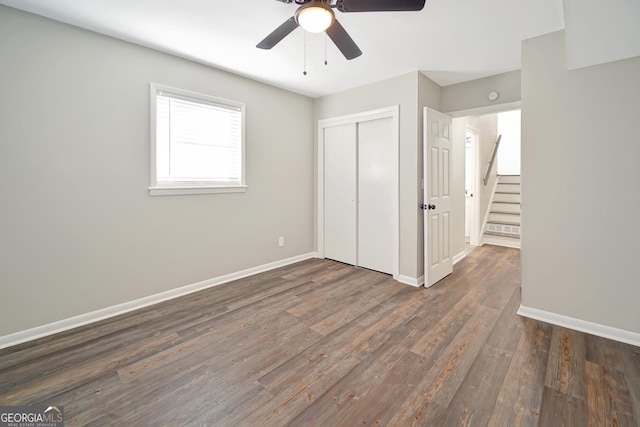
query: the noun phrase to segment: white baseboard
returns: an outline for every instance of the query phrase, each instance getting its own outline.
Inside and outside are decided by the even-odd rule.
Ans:
[[[517,313],[521,316],[526,317],[575,330],[640,347],[640,333],[633,332],[612,327],[566,316],[533,308],[521,305]]]
[[[453,264],[454,265],[458,263],[460,261],[465,258],[467,253],[466,250],[464,250],[454,256],[452,260]]]
[[[423,286],[425,282],[425,279],[424,275],[417,278],[406,276],[401,275],[397,278],[399,282],[412,286],[417,287]],[[452,261],[454,265],[458,262],[462,260],[466,255],[466,251],[463,251],[453,257]]]
[[[132,311],[215,286],[256,274],[264,272],[312,258],[317,258],[317,252],[313,252],[304,254],[221,276],[134,300],[102,309],[21,331],[0,337],[0,349],[8,347],[92,323]]]
[[[424,275],[417,278],[401,275],[398,276],[398,281],[401,283],[412,286],[417,287],[421,287],[424,283]]]

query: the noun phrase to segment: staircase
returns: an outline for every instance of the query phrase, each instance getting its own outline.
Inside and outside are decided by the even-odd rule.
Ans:
[[[520,220],[521,206],[521,177],[518,175],[499,175],[494,195],[492,201],[490,209],[484,229],[483,240],[484,244],[491,244],[516,248],[520,248],[520,232],[521,224]]]

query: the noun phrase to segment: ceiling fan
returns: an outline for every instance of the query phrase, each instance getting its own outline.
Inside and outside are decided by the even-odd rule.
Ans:
[[[299,6],[295,14],[262,40],[256,47],[263,49],[271,49],[300,25],[308,32],[325,32],[343,54],[348,61],[362,55],[361,51],[342,25],[338,22],[332,9],[336,9],[343,13],[360,12],[421,11],[425,4],[425,0],[334,0],[296,0],[276,0],[285,3],[295,3]]]

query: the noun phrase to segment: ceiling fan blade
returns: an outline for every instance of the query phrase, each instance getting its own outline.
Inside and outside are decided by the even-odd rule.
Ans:
[[[400,11],[419,11],[423,9],[426,0],[338,0],[335,7],[342,12],[351,12]]]
[[[325,31],[347,60],[353,59],[361,55],[361,51],[340,23],[336,19],[334,23]]]
[[[295,17],[291,17],[277,28],[260,42],[256,47],[262,49],[270,49],[273,47],[298,27],[298,23],[296,22]]]

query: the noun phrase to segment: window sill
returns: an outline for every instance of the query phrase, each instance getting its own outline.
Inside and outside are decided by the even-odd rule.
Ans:
[[[247,185],[235,185],[233,186],[183,186],[149,187],[149,192],[151,196],[180,195],[214,194],[221,193],[244,193],[247,189]]]

